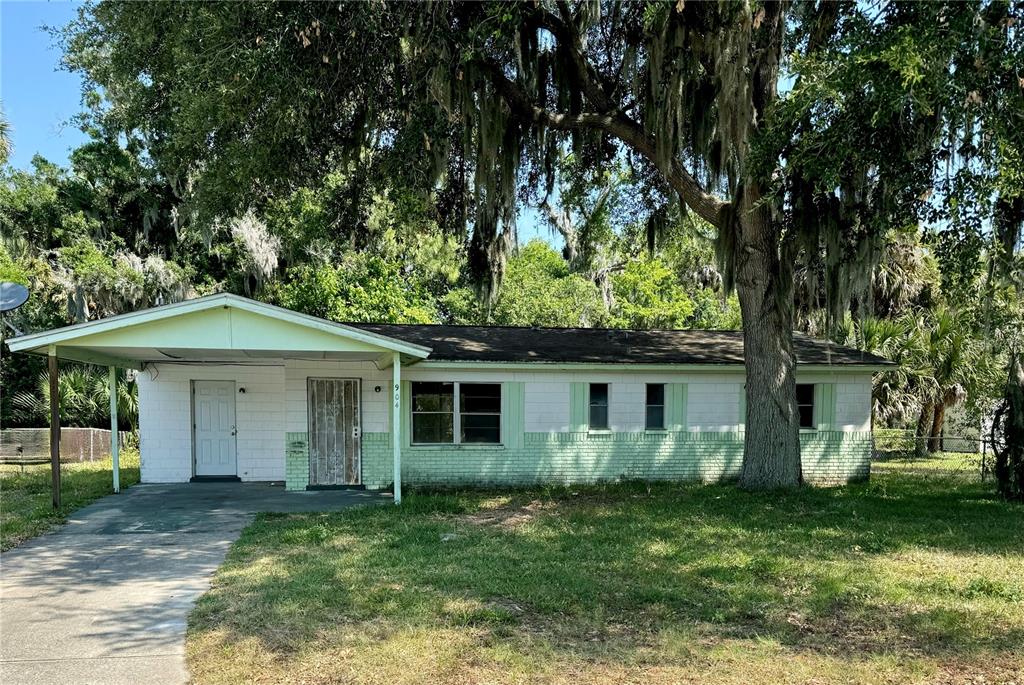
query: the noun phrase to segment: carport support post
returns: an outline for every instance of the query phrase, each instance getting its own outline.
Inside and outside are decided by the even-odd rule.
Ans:
[[[120,489],[119,482],[119,448],[118,415],[117,394],[118,388],[116,367],[110,365],[109,370],[109,384],[110,406],[111,430],[110,428],[113,488],[113,493],[119,493]]]
[[[401,417],[400,413],[401,393],[401,362],[400,353],[396,352],[393,355],[393,398],[392,421],[393,461],[393,474],[394,478],[393,493],[395,504],[400,504],[401,500]]]
[[[58,375],[58,358],[56,352],[56,346],[51,345],[48,350],[49,399],[50,411],[50,450],[52,494],[52,504],[54,509],[59,509],[61,504],[60,444],[59,388]]]

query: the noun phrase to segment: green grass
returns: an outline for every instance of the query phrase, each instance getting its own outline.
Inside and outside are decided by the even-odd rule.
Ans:
[[[187,645],[188,665],[196,682],[492,683],[663,682],[787,683],[1006,682],[1022,678],[1024,636],[1024,508],[999,501],[978,478],[941,472],[905,473],[889,463],[869,483],[834,489],[807,489],[792,493],[750,494],[725,486],[639,484],[531,491],[409,494],[401,508],[379,507],[332,514],[263,515],[243,533],[190,618]]]
[[[21,467],[14,465],[0,465],[0,550],[7,550],[49,530],[55,525],[65,522],[70,513],[112,492],[111,459],[90,462],[61,464],[62,506],[57,510],[52,509],[50,466],[46,464]],[[137,451],[127,450],[120,457],[121,473],[119,478],[123,488],[139,482],[139,459]]]

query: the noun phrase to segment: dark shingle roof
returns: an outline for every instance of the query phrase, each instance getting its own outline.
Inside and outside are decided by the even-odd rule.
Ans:
[[[578,328],[544,328],[353,323],[353,327],[431,348],[430,360],[506,362],[678,364],[743,364],[743,335],[741,331],[691,330],[633,330]],[[799,365],[886,365],[891,363],[881,357],[846,347],[838,346],[797,333],[793,339]]]

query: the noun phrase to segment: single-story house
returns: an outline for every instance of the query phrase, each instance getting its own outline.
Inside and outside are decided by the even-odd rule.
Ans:
[[[151,483],[214,479],[285,482],[288,489],[358,486],[381,489],[396,485],[508,485],[634,479],[720,480],[738,475],[742,460],[745,406],[742,332],[732,331],[643,331],[423,325],[339,324],[229,294],[219,294],[11,339],[11,350],[137,370],[142,481]],[[872,449],[871,376],[889,363],[879,357],[799,335],[795,338],[804,477],[810,483],[833,484],[867,478]]]

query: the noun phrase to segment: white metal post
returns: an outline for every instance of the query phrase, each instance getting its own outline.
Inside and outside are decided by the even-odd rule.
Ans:
[[[395,504],[400,504],[401,500],[401,412],[400,408],[401,398],[401,361],[400,354],[396,352],[393,355],[393,397],[392,420],[393,460],[393,469],[394,481],[393,492]]]
[[[120,489],[119,482],[119,445],[118,422],[117,389],[117,376],[116,367],[110,365],[109,373],[110,414],[111,420],[111,448],[113,487],[114,493],[119,493]]]

